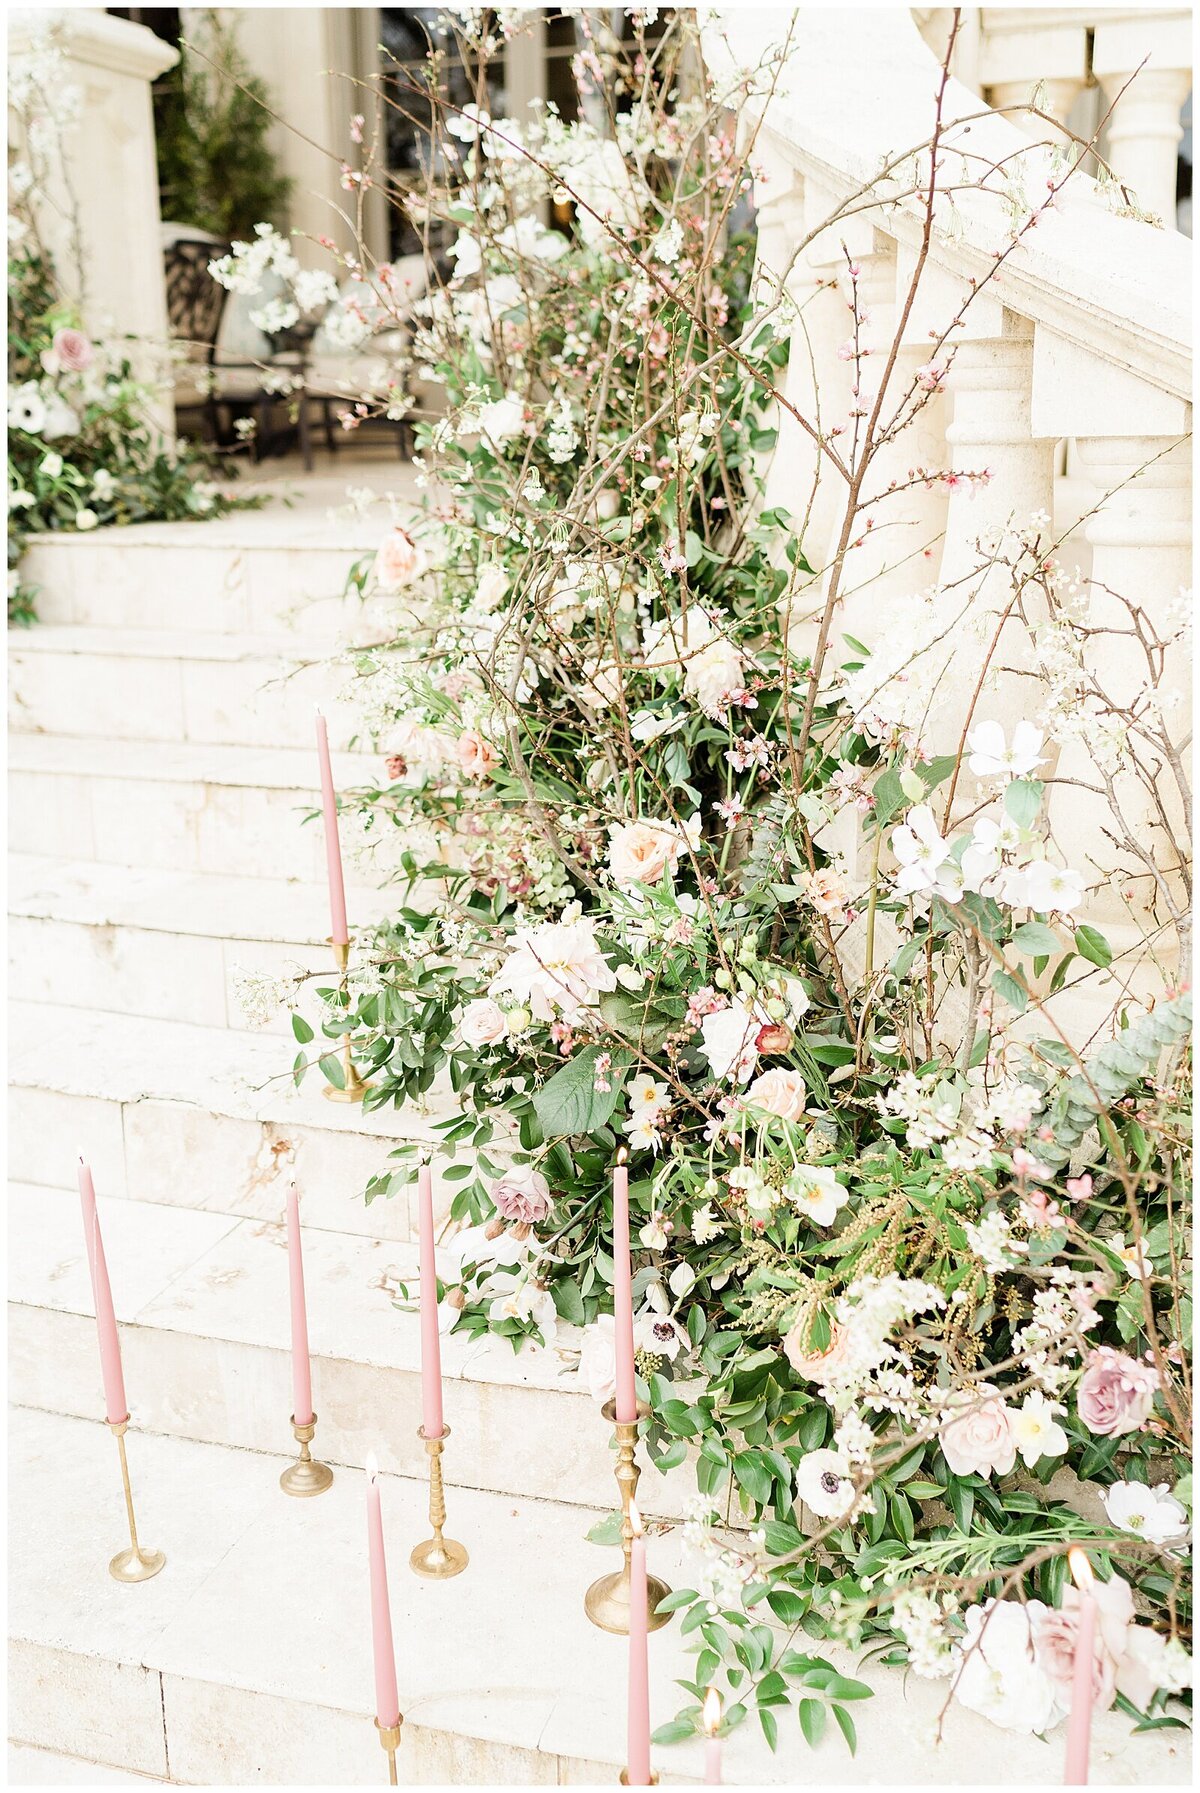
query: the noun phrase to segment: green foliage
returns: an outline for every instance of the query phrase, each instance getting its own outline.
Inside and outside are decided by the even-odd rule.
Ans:
[[[280,172],[269,138],[273,126],[268,85],[250,67],[237,44],[235,24],[211,9],[194,16],[177,63],[155,86],[154,105],[162,216],[215,234],[225,240],[248,237],[257,221],[282,224],[292,182]]]

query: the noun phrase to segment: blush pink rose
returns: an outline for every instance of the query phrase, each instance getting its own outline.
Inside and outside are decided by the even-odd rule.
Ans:
[[[504,1012],[496,1002],[489,998],[479,998],[470,1002],[464,1010],[460,1024],[460,1030],[463,1040],[470,1046],[477,1047],[493,1043],[505,1036],[506,1024]]]
[[[481,780],[489,776],[499,761],[494,749],[477,731],[468,729],[461,732],[456,744],[456,753],[460,768],[469,777]]]
[[[1006,1405],[991,1387],[982,1385],[960,1398],[959,1409],[940,1431],[939,1438],[948,1466],[955,1475],[975,1473],[986,1476],[992,1473],[1006,1474],[1015,1466],[1016,1446]]]
[[[1159,1378],[1156,1370],[1108,1346],[1101,1346],[1091,1352],[1077,1390],[1077,1409],[1080,1418],[1092,1433],[1099,1436],[1120,1436],[1141,1429],[1150,1413]]]
[[[666,868],[674,866],[683,844],[678,834],[668,826],[637,821],[616,826],[611,830],[608,860],[613,879],[619,885],[639,884],[654,885],[660,881]]]
[[[751,1106],[789,1121],[798,1121],[803,1117],[807,1096],[806,1084],[799,1072],[777,1066],[762,1073],[750,1084],[746,1094],[746,1103]]]
[[[53,349],[62,368],[74,372],[84,372],[91,364],[94,358],[93,342],[81,331],[70,327],[63,327],[55,332],[53,339]]]
[[[396,526],[382,542],[376,553],[374,567],[376,582],[385,590],[398,591],[418,577],[424,572],[427,563],[424,551],[403,528]]]
[[[492,1199],[499,1213],[507,1220],[535,1224],[544,1219],[550,1210],[550,1190],[546,1178],[531,1165],[515,1166],[491,1184]]]
[[[1119,1667],[1126,1654],[1129,1631],[1134,1614],[1131,1586],[1116,1574],[1106,1583],[1095,1581],[1092,1591],[1098,1618],[1094,1639],[1093,1686],[1095,1701],[1101,1710],[1107,1710],[1115,1700]],[[1072,1585],[1066,1587],[1062,1609],[1041,1608],[1032,1622],[1036,1660],[1056,1686],[1063,1704],[1069,1708],[1074,1674],[1080,1603],[1079,1591]]]

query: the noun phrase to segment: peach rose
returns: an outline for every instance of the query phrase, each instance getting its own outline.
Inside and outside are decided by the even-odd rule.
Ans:
[[[1141,1429],[1150,1413],[1159,1382],[1158,1372],[1107,1345],[1091,1351],[1077,1391],[1078,1416],[1092,1433],[1099,1436],[1120,1436]]]
[[[844,911],[849,900],[849,893],[844,880],[830,868],[820,868],[808,875],[804,881],[809,900],[818,913],[828,916],[840,916]]]
[[[959,1400],[959,1411],[942,1427],[939,1437],[948,1466],[955,1475],[975,1473],[986,1476],[994,1472],[1004,1475],[1013,1469],[1016,1456],[1016,1445],[1005,1403],[990,1386],[982,1384],[976,1389],[965,1393]]]
[[[402,527],[397,526],[386,537],[376,552],[374,567],[376,583],[386,591],[398,591],[425,572],[427,561],[423,550]]]
[[[821,1386],[847,1362],[847,1341],[842,1330],[832,1321],[829,1341],[824,1350],[814,1351],[806,1343],[811,1330],[808,1320],[802,1316],[789,1330],[783,1340],[784,1353],[793,1369],[800,1375]]]
[[[461,733],[456,744],[456,753],[460,768],[469,777],[481,780],[489,776],[499,761],[498,755],[488,742],[475,730],[468,729]]]
[[[615,826],[610,832],[609,867],[615,882],[622,886],[637,883],[649,885],[657,884],[668,867],[673,867],[678,858],[682,843],[677,833],[667,825],[639,821]]]
[[[749,1087],[746,1093],[746,1104],[794,1123],[802,1118],[806,1104],[807,1092],[805,1082],[798,1072],[786,1068],[776,1067],[761,1073]]]

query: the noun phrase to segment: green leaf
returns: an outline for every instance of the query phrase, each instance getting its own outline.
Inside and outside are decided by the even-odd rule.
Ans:
[[[293,1012],[291,1019],[292,1030],[297,1041],[302,1045],[306,1044],[312,1041],[314,1037],[314,1030],[299,1013]]]
[[[660,1613],[672,1612],[692,1603],[698,1598],[697,1591],[689,1589],[672,1590],[654,1609]]]
[[[1075,928],[1074,937],[1075,947],[1078,953],[1090,962],[1103,969],[1108,967],[1112,960],[1112,949],[1105,937],[1095,929],[1084,925]]]
[[[810,1747],[816,1747],[823,1737],[827,1718],[827,1710],[822,1701],[812,1698],[800,1700],[798,1707],[798,1715],[803,1734]]]
[[[1051,928],[1042,923],[1032,921],[1021,925],[1014,931],[1013,942],[1022,952],[1034,955],[1053,954],[1059,951],[1062,944]]]
[[[609,1086],[605,1091],[596,1089],[596,1062],[601,1052],[601,1047],[592,1045],[564,1064],[533,1097],[533,1106],[545,1137],[568,1137],[592,1133],[607,1124],[620,1097],[623,1071],[616,1063],[616,1055],[605,1080]]]
[[[671,1745],[691,1739],[697,1734],[694,1724],[689,1721],[674,1719],[658,1727],[652,1734],[651,1741],[657,1745]]]
[[[856,1754],[857,1744],[856,1728],[850,1713],[840,1706],[835,1704],[832,1709],[836,1721],[850,1750],[852,1756]]]
[[[777,1721],[773,1713],[766,1709],[760,1708],[758,1714],[760,1725],[770,1748],[773,1752],[777,1749],[778,1737],[778,1728]]]
[[[1019,981],[1006,971],[997,970],[992,976],[992,984],[997,993],[1016,1014],[1024,1013],[1027,1004],[1027,997],[1024,989]]]
[[[1014,780],[1007,785],[1004,795],[1004,806],[1007,813],[1018,826],[1023,829],[1031,827],[1040,812],[1045,786],[1040,780]]]
[[[568,1279],[560,1279],[552,1284],[552,1295],[558,1315],[569,1324],[582,1325],[586,1319],[583,1300],[577,1285]]]
[[[345,1088],[345,1075],[340,1054],[335,1051],[324,1055],[318,1060],[319,1068],[329,1083],[339,1090]]]

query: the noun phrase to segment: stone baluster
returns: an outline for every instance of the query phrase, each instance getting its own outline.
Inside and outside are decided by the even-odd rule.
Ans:
[[[957,345],[947,383],[954,413],[947,431],[951,484],[941,565],[939,609],[946,640],[931,651],[946,664],[937,711],[946,752],[954,750],[971,709],[985,654],[992,656],[982,693],[974,707],[974,720],[996,719],[1009,728],[1034,706],[1026,681],[998,667],[1026,671],[1032,662],[1023,624],[1014,618],[1004,625],[998,649],[991,645],[1014,592],[1009,568],[993,557],[998,545],[1010,562],[1015,552],[1015,533],[1028,529],[1035,514],[1052,514],[1055,438],[1034,436],[1031,410],[1033,350],[1032,335],[1026,322],[1005,310],[1000,336],[968,340]]]
[[[1098,789],[1106,756],[1092,729],[1065,743],[1055,764],[1050,811],[1054,839],[1066,862],[1084,875],[1090,889],[1077,917],[1103,930],[1114,949],[1113,976],[1091,978],[1071,998],[1076,1027],[1102,1023],[1124,988],[1141,1000],[1153,999],[1179,969],[1179,941],[1169,923],[1169,907],[1132,843],[1150,854],[1180,908],[1186,901],[1177,867],[1188,851],[1188,808],[1168,765],[1144,742],[1135,742],[1142,763],[1161,766],[1156,779],[1162,810],[1127,763],[1110,765],[1113,799]],[[1079,461],[1092,482],[1093,504],[1103,503],[1084,525],[1093,556],[1086,622],[1090,633],[1083,647],[1087,663],[1111,704],[1119,709],[1144,696],[1150,667],[1131,631],[1127,602],[1138,605],[1160,636],[1168,637],[1181,620],[1191,570],[1190,445],[1176,437],[1086,437],[1078,440]],[[1187,655],[1179,642],[1167,653],[1161,688],[1166,701],[1161,723],[1178,749],[1189,738]],[[1080,715],[1096,707],[1085,702]]]
[[[1108,158],[1118,176],[1133,189],[1142,208],[1160,217],[1167,228],[1175,228],[1178,148],[1182,135],[1180,113],[1191,87],[1190,23],[1187,11],[1145,11],[1134,17],[1120,15],[1097,22],[1092,65],[1107,104],[1114,107],[1107,129]]]

